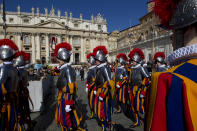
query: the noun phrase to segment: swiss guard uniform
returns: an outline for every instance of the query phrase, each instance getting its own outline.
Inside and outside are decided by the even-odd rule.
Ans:
[[[66,43],[67,42],[63,42],[57,45],[56,45],[54,53],[59,60],[59,61],[63,61],[65,64],[64,64],[59,68],[60,70],[60,74],[57,81],[57,95],[58,99],[56,111],[55,115],[56,121],[62,128],[62,130],[66,131],[73,130],[83,130],[79,127],[82,119],[82,114],[78,111],[76,109],[76,100],[77,86],[75,72],[70,63],[69,64],[71,52],[72,48],[71,48],[70,44]]]
[[[95,54],[91,53],[87,55],[87,59],[88,63],[92,66],[89,67],[89,70],[87,76],[86,88],[86,92],[88,92],[88,100],[91,112],[90,120],[91,118],[92,120],[94,113],[94,108],[96,93],[95,79],[96,75],[96,67],[95,62],[94,55]]]
[[[102,124],[102,130],[105,131],[107,126],[108,127],[112,130],[112,117],[111,119],[112,114],[112,110],[113,106],[112,105],[112,95],[114,83],[112,80],[111,76],[111,72],[106,62],[106,55],[108,52],[105,46],[99,46],[95,48],[94,49],[93,54],[94,52],[96,61],[99,61],[100,63],[97,67],[96,78],[95,82],[97,90],[95,102],[95,113]]]
[[[30,59],[28,54],[23,51],[18,51],[20,52],[17,52],[14,60],[13,63],[14,66],[17,67],[18,71],[18,75],[19,79],[18,84],[18,92],[17,90],[18,96],[18,121],[21,126],[24,126],[25,123],[27,123],[29,128],[32,128],[31,121],[30,113],[29,102],[29,91],[27,87],[28,85],[28,73],[25,68],[25,65],[29,63],[25,63]]]
[[[129,56],[131,60],[131,61],[136,62],[136,65],[132,65],[132,71],[130,87],[129,94],[130,92],[130,100],[132,108],[136,118],[136,119],[135,123],[130,127],[135,127],[140,125],[139,114],[139,112],[144,113],[144,102],[145,102],[144,98],[146,95],[147,86],[148,82],[149,75],[145,68],[142,65],[141,67],[141,62],[144,58],[144,54],[141,49],[137,48],[135,48],[130,52]]]
[[[0,59],[3,60],[3,66],[1,67],[0,82],[0,98],[1,96],[0,105],[1,112],[0,117],[0,130],[5,131],[10,131],[17,130],[18,123],[17,118],[17,92],[18,78],[17,69],[13,67],[12,60],[14,57],[14,56],[18,49],[14,42],[8,39],[1,39],[0,42]]]
[[[155,72],[163,72],[167,70],[168,69],[166,65],[164,63],[165,58],[165,54],[162,52],[158,52],[154,55],[154,59],[152,60],[154,60],[156,65]],[[158,65],[159,62],[160,65]]]
[[[125,67],[127,59],[127,56],[124,54],[122,53],[117,56],[117,60],[118,62],[121,66],[118,67],[116,73],[115,78],[116,76],[115,81],[116,85],[115,90],[115,95],[116,101],[118,105],[118,108],[117,113],[120,113],[121,111],[121,105],[125,105],[126,103],[127,95],[127,91],[128,77],[128,73]]]
[[[166,4],[166,1],[160,0],[155,0],[155,12],[159,17],[161,21],[162,25],[173,30],[175,36],[173,40],[173,46],[176,50],[168,56],[168,61],[172,68],[168,70],[163,73],[157,73],[153,74],[152,79],[152,86],[150,91],[150,95],[148,105],[148,110],[145,127],[147,131],[176,131],[193,131],[197,130],[197,105],[196,107],[197,99],[197,49],[197,41],[196,43],[197,33],[196,27],[197,21],[197,12],[196,8],[197,0],[176,0],[178,1],[169,0]],[[173,7],[170,11],[169,7]],[[189,41],[187,41],[187,37],[189,37]]]

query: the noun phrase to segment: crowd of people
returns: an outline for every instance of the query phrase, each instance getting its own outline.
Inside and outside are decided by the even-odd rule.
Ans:
[[[188,130],[190,131],[197,130],[197,113],[196,103],[197,99],[196,95],[197,89],[197,67],[196,69],[197,62],[196,58],[197,48],[197,21],[196,17],[197,13],[193,7],[197,1],[195,0],[180,0],[168,2],[161,0],[155,0],[154,10],[161,20],[161,24],[165,27],[173,30],[174,34],[173,42],[174,52],[168,56],[167,61],[171,67],[167,66],[165,62],[165,56],[163,52],[156,52],[153,59],[154,64],[149,63],[145,64],[144,55],[143,51],[139,48],[132,49],[128,56],[123,53],[117,54],[115,64],[108,64],[106,56],[108,52],[105,46],[98,46],[87,56],[88,70],[86,85],[85,89],[87,93],[89,106],[91,113],[88,119],[97,119],[98,123],[102,128],[102,131],[112,130],[116,123],[112,121],[113,109],[113,99],[116,99],[117,110],[113,113],[120,113],[125,109],[135,117],[130,128],[139,127],[142,120],[144,123],[144,130],[150,131],[167,130]],[[62,42],[55,46],[54,54],[56,55],[59,66],[53,70],[43,66],[38,62],[34,65],[29,65],[30,61],[30,55],[22,51],[18,51],[18,48],[14,42],[8,39],[0,39],[0,58],[1,62],[0,69],[0,129],[3,131],[27,130],[26,126],[31,130],[34,124],[30,118],[29,102],[28,81],[33,80],[40,80],[48,74],[58,76],[56,87],[57,87],[57,103],[55,115],[56,123],[61,127],[63,131],[77,130],[84,131],[82,123],[83,116],[76,104],[76,98],[78,86],[76,82],[76,71],[80,75],[83,82],[85,72],[83,68],[76,70],[71,66],[70,59],[72,48],[70,44],[66,42]],[[191,13],[191,15],[185,13],[184,9]],[[144,120],[139,116],[140,114],[144,116]]]

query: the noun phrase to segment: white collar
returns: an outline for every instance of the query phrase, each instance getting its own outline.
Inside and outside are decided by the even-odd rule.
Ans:
[[[193,55],[197,54],[197,44],[193,45],[180,48],[176,50],[171,54],[168,56],[168,61],[170,64],[171,65],[176,65],[181,63],[189,59],[190,57],[191,59]]]
[[[12,64],[12,62],[3,62],[3,64],[8,65],[8,64]]]
[[[3,65],[3,64],[2,62],[0,65],[0,69]]]
[[[89,68],[90,69],[92,69],[96,67],[96,65],[94,65]]]
[[[107,65],[107,63],[103,63],[99,65],[96,67],[100,68],[106,65]]]
[[[158,67],[167,67],[165,66],[167,65],[163,64]]]
[[[140,64],[136,64],[138,65],[131,67],[133,68],[137,68],[142,65]]]
[[[67,63],[58,68],[60,69],[60,70],[64,68],[69,65],[71,65],[71,63]]]
[[[17,68],[22,69],[26,67],[24,66],[21,66]]]
[[[119,66],[121,67],[117,67],[123,69],[125,67],[123,66]]]

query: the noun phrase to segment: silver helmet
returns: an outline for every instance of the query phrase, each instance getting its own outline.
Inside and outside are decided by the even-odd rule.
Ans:
[[[2,45],[0,48],[0,59],[3,60],[4,60],[11,57],[15,54],[15,50],[14,50],[10,47],[7,45]]]
[[[173,14],[172,18],[170,22],[170,26],[174,29],[178,29],[186,27],[197,22],[197,0],[181,0],[178,4],[174,14]]]
[[[134,57],[133,55],[132,60],[138,63],[140,63],[142,60],[140,56],[136,53],[135,55],[134,53]]]
[[[95,65],[95,60],[93,56],[89,56],[91,57],[88,59],[88,61],[91,65]]]
[[[155,62],[157,62],[164,63],[164,61],[163,57],[160,56],[156,58]]]
[[[71,55],[71,51],[69,51],[65,48],[59,48],[57,54],[58,52],[58,57],[57,55],[58,59],[60,59],[64,61],[68,60],[69,59]]]
[[[18,67],[26,65],[25,64],[25,60],[24,56],[20,55],[22,56],[19,56],[13,60],[13,64]]]
[[[126,60],[122,57],[118,58],[117,60],[121,65],[125,65],[126,64]]]
[[[12,60],[13,58],[13,57],[18,49],[18,48],[15,43],[11,40],[7,39],[1,39],[0,42],[0,59],[3,60],[9,60],[7,59]]]
[[[95,59],[100,61],[101,62],[106,62],[106,58],[105,53],[104,54],[102,50],[99,50],[96,52]]]

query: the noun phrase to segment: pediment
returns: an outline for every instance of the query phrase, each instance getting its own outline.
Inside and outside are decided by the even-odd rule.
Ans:
[[[44,22],[34,25],[41,28],[43,27],[44,28],[66,28],[64,27],[66,26],[61,23],[55,20],[49,20]]]

